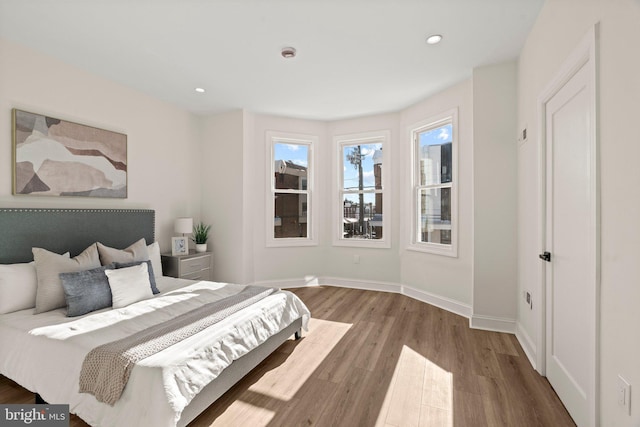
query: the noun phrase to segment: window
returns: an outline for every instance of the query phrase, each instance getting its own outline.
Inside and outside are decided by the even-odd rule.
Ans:
[[[441,116],[415,125],[411,132],[413,159],[412,195],[413,207],[412,231],[413,237],[409,248],[412,249],[452,256],[457,256],[457,220],[456,191],[457,157],[457,111],[453,111]]]
[[[384,152],[384,147],[389,137],[389,132],[379,132],[375,133],[341,136],[335,138],[337,150],[338,182],[335,198],[337,205],[334,232],[334,244],[345,246],[390,247],[389,228],[387,224],[389,220],[388,195],[384,195],[388,188],[389,169],[388,153]]]
[[[313,189],[312,160],[313,145],[315,137],[279,134],[268,132],[267,139],[270,153],[269,158],[268,170],[269,195],[267,203],[267,246],[294,246],[315,244],[312,221],[315,217],[312,210],[312,193]]]

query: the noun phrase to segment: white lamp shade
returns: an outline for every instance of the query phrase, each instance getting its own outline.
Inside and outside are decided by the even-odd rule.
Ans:
[[[193,227],[193,219],[189,217],[182,217],[176,219],[174,225],[174,231],[177,233],[185,234],[192,233]]]

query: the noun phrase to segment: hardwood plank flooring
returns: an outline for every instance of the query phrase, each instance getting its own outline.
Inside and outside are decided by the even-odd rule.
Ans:
[[[533,370],[519,344],[513,335],[469,329],[467,319],[401,295],[395,294],[322,286],[292,290],[309,306],[313,316],[309,332],[303,333],[303,339],[288,341],[189,425],[193,427],[242,426],[371,426],[390,427],[421,426],[428,427],[575,426],[548,382]],[[31,403],[33,395],[7,378],[0,376],[0,403]],[[82,420],[72,416],[71,427],[87,426]]]

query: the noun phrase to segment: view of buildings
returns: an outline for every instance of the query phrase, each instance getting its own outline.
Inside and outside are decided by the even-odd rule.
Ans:
[[[382,144],[376,143],[343,145],[343,169],[341,195],[343,201],[342,218],[343,228],[342,239],[381,239],[383,235],[383,190],[382,185],[383,155]],[[420,241],[444,244],[451,244],[451,205],[452,157],[451,124],[421,132],[419,136],[418,208],[420,225]],[[308,237],[308,202],[307,198],[308,166],[308,147],[289,144],[275,144],[274,173],[275,192],[274,211],[274,238]]]
[[[297,164],[290,160],[275,160],[275,186],[276,190],[275,201],[274,236],[276,238],[301,237],[307,237],[308,232],[307,227],[307,196],[303,191],[307,191],[307,167]],[[277,190],[298,190],[302,192],[277,192]]]
[[[419,194],[418,207],[420,232],[419,241],[443,244],[451,244],[451,196],[452,174],[452,128],[451,123],[437,128],[428,130],[419,134],[419,165],[418,188]]]

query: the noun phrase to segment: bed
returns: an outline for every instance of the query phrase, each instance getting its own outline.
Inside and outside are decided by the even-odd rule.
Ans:
[[[208,302],[214,303],[224,297],[234,295],[246,288],[240,285],[199,282],[157,276],[155,280],[159,293],[153,297],[118,309],[106,308],[69,318],[64,307],[35,314],[33,307],[0,315],[0,373],[40,396],[45,402],[70,404],[70,411],[92,425],[107,426],[135,425],[160,427],[186,425],[294,334],[298,339],[302,327],[306,328],[310,313],[301,301],[291,293],[278,290],[191,336],[139,361],[134,365],[121,396],[112,406],[99,401],[91,394],[78,392],[78,385],[85,356],[96,347],[176,317]],[[31,247],[41,247],[59,254],[69,251],[72,258],[97,240],[110,248],[127,248],[143,237],[146,242],[155,242],[154,210],[0,209],[0,264],[26,263],[33,259]]]

